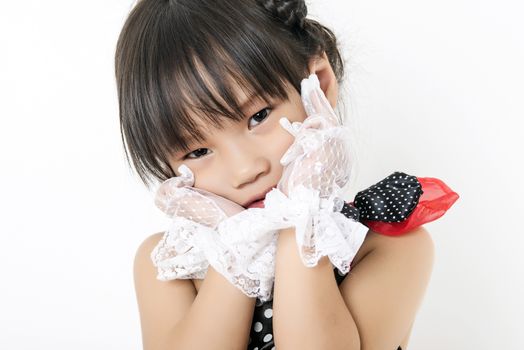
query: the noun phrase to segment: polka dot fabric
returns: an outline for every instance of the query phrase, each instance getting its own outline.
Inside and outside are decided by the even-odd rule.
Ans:
[[[249,350],[275,349],[272,325],[272,300],[264,302],[257,298],[254,311],[253,321],[251,326],[250,335],[248,346]]]
[[[345,202],[340,212],[346,216],[347,217],[353,219],[357,221],[360,221],[360,213],[359,209],[350,204]]]
[[[276,350],[273,337],[272,320],[272,300],[266,302],[262,302],[257,298],[255,307],[253,320],[250,333],[250,337],[248,345],[248,350]],[[342,282],[347,274],[341,274],[336,268],[334,271],[336,280],[339,286]],[[397,350],[402,350],[402,347],[398,346]]]
[[[386,222],[401,222],[411,213],[416,206],[422,193],[422,188],[416,177],[400,172],[395,172],[383,180],[365,190],[358,193],[355,198],[354,205],[360,209],[360,219],[374,220]]]
[[[273,311],[272,306],[272,299],[264,303],[264,302],[257,298],[255,306],[253,319],[250,332],[250,337],[248,346],[248,350],[266,350],[276,349],[274,344],[272,322]],[[334,276],[339,286],[342,282],[347,274],[343,274],[335,268],[334,271]]]
[[[344,203],[341,213],[362,223],[370,229],[383,235],[396,236],[404,234],[417,227],[440,218],[458,200],[459,195],[450,188],[440,179],[428,177],[416,177],[400,172],[395,172],[371,187],[357,193],[354,202]]]

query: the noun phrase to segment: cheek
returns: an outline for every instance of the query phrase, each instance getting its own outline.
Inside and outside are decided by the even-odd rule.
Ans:
[[[267,154],[270,155],[273,166],[277,167],[277,168],[281,167],[280,160],[284,154],[289,148],[294,141],[295,138],[288,132],[279,125],[277,129],[272,132],[270,138],[266,144]]]
[[[301,96],[296,93],[295,93],[291,96],[290,100],[290,104],[288,108],[289,110],[289,115],[293,117],[292,118],[288,118],[291,122],[295,121],[299,122],[303,122],[306,119],[307,115],[303,104],[301,98]]]
[[[285,116],[291,123],[296,122],[303,122],[307,116],[299,96],[296,98],[284,108],[278,111],[278,116],[276,119],[274,129],[271,134],[270,141],[266,144],[270,145],[270,151],[272,155],[274,164],[280,166],[280,160],[284,154],[289,148],[295,140],[294,136],[282,127],[278,121],[281,118]]]
[[[193,186],[196,188],[202,189],[216,194],[221,193],[221,189],[223,186],[223,174],[218,173],[214,167],[197,167],[199,168],[194,170],[195,176],[195,182]]]

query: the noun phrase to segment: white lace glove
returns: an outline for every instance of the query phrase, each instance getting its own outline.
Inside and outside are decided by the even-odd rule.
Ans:
[[[156,192],[155,204],[173,220],[171,225],[151,254],[151,258],[158,271],[157,278],[161,280],[182,279],[204,279],[209,264],[236,287],[249,297],[257,297],[263,301],[271,299],[274,277],[274,259],[278,229],[284,226],[277,222],[271,223],[271,219],[264,216],[262,208],[251,208],[246,210],[241,206],[225,198],[203,190],[192,187],[194,183],[193,173],[187,166],[183,165],[178,168],[181,176],[165,180]]]
[[[350,264],[363,242],[368,230],[366,226],[340,213],[344,202],[341,198],[343,187],[347,184],[350,173],[348,134],[347,129],[339,123],[335,113],[321,89],[317,76],[313,74],[301,82],[301,97],[307,116],[303,123],[296,122],[292,124],[285,117],[280,119],[281,125],[295,137],[295,141],[280,160],[284,167],[283,174],[278,186],[267,194],[264,203],[266,209],[273,213],[279,213],[283,219],[291,223],[295,228],[297,245],[304,265],[309,267],[316,266],[321,257],[328,256],[332,264],[343,273],[349,272]]]

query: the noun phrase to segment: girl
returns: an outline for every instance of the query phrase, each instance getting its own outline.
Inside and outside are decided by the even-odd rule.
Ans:
[[[122,136],[127,156],[146,186],[161,180],[155,203],[174,220],[168,231],[149,236],[138,249],[134,267],[136,292],[140,314],[144,349],[274,349],[331,349],[406,349],[414,319],[429,280],[433,261],[433,242],[422,224],[440,217],[459,196],[438,180],[396,173],[357,195],[353,203],[340,202],[339,195],[348,178],[349,152],[339,118],[333,113],[344,71],[335,36],[328,28],[307,17],[305,1],[249,0],[139,0],[127,19],[118,41],[115,60]]]

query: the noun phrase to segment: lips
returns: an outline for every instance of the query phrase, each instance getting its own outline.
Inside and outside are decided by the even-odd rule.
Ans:
[[[257,207],[262,208],[264,207],[264,203],[263,202],[267,193],[271,191],[274,187],[275,189],[277,187],[275,186],[268,189],[261,194],[254,197],[255,198],[247,202],[247,204],[243,205],[246,208],[250,208]]]
[[[260,201],[256,201],[249,205],[248,208],[264,208],[264,200],[258,200]]]

